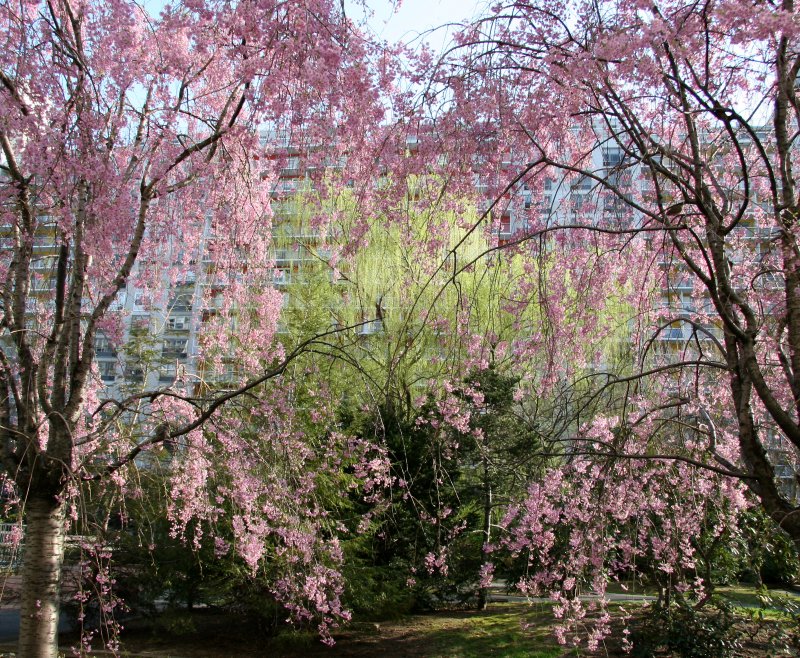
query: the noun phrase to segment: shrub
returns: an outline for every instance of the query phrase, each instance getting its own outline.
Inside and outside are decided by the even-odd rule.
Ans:
[[[633,650],[632,655],[639,658],[654,656],[659,650],[666,650],[684,658],[725,658],[736,655],[737,650],[741,647],[741,637],[735,626],[735,619],[728,604],[714,600],[711,605],[711,609],[697,609],[685,602],[669,606],[656,606],[644,620],[640,628],[632,634]]]

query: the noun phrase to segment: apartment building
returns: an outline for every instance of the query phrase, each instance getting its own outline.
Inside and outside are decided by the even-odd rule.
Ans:
[[[156,299],[135,287],[135,277],[114,304],[126,320],[121,341],[99,333],[95,343],[98,375],[111,396],[120,396],[130,391],[170,386],[178,382],[180,386],[216,385],[233,375],[236,364],[230,363],[222,373],[210,374],[199,359],[201,328],[216,313],[220,291],[214,291],[213,256],[207,249],[196,258],[180,280],[164,283],[169,292]],[[625,148],[610,138],[594,149],[585,170],[592,175],[560,174],[521,180],[493,209],[491,238],[500,247],[541,226],[582,224],[624,229],[637,226],[641,218],[626,202],[625,196],[640,200],[655,193],[635,158],[626,157]],[[273,186],[273,251],[275,266],[273,285],[283,293],[287,319],[303,293],[297,284],[313,281],[308,273],[347,283],[347,275],[329,266],[332,245],[337,238],[329,229],[319,229],[304,198],[312,194],[321,169],[337,170],[343,166],[340,156],[328,156],[312,145],[300,145],[288,131],[263,131],[260,141],[279,172]],[[692,342],[720,335],[709,300],[677,259],[665,259],[660,262],[661,297],[656,302],[667,322],[654,338],[659,358],[674,359],[692,349]],[[394,313],[392,298],[377,289],[369,299],[360,299],[361,308],[349,313],[339,313],[336,308],[322,309],[331,327],[360,324],[354,335],[364,337],[382,332],[386,318]],[[36,257],[32,274],[32,289],[46,295],[54,286],[55,240],[54,226],[43,221],[35,240]],[[757,216],[743,218],[738,229],[740,249],[731,259],[758,258],[770,251],[775,229],[759,225]],[[494,176],[513,178],[514,156],[502,157]],[[478,194],[492,195],[497,189],[478,171],[474,184]],[[405,146],[412,155],[425,135],[408,137]],[[609,181],[619,193],[609,193],[599,181]],[[283,321],[278,331],[289,332],[291,324]]]

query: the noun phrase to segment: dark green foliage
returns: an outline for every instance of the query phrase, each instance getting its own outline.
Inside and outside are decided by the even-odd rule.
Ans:
[[[488,560],[499,562],[497,576],[504,577],[502,555],[486,556],[483,545],[493,541],[500,510],[512,491],[518,492],[525,486],[535,466],[536,438],[519,414],[513,396],[518,381],[490,367],[465,378],[463,384],[451,392],[462,409],[470,412],[469,430],[461,431],[447,423],[437,400],[429,396],[420,407],[414,409],[410,393],[387,398],[374,415],[345,417],[343,424],[352,432],[371,440],[381,440],[386,446],[397,485],[392,492],[388,511],[375,526],[371,542],[371,558],[365,544],[361,546],[361,556],[377,570],[394,571],[392,575],[370,576],[368,580],[380,586],[382,595],[394,598],[405,609],[411,593],[415,607],[423,609],[457,605],[473,606],[479,603],[478,575],[482,564]],[[403,589],[397,589],[397,574],[402,576]],[[431,568],[431,559],[441,561]]]
[[[444,457],[440,440],[428,425],[417,425],[409,408],[388,402],[383,405],[375,416],[361,419],[357,431],[368,439],[380,433],[388,448],[393,474],[401,484],[392,492],[392,503],[387,512],[373,526],[369,544],[364,540],[360,547],[364,561],[372,565],[369,581],[379,588],[371,596],[380,598],[392,591],[399,602],[406,601],[411,594],[414,609],[433,606],[436,598],[450,595],[454,592],[444,578],[427,577],[419,572],[425,556],[451,538],[446,535],[454,519],[444,519],[445,523],[431,523],[440,508],[461,509],[456,486],[462,480],[458,462]],[[431,408],[427,403],[419,413],[429,413]],[[448,477],[446,487],[443,483],[445,470]],[[399,580],[402,590],[396,587]]]
[[[345,546],[346,561],[343,568],[347,586],[343,599],[346,605],[352,612],[356,619],[364,621],[375,621],[399,618],[411,612],[418,606],[414,590],[407,585],[409,566],[401,563],[382,565],[371,564],[367,556],[356,555],[352,545],[349,541]]]
[[[774,521],[766,515],[760,507],[755,507],[741,516],[740,525],[746,544],[742,547],[740,559],[742,568],[741,577],[768,584],[792,585],[800,576],[800,562],[798,558],[797,549],[786,533],[782,531]]]
[[[726,529],[721,533],[711,532],[715,519],[711,516],[707,525],[709,531],[705,532],[693,542],[697,551],[698,573],[707,582],[716,585],[733,585],[740,581],[771,585],[790,586],[797,581],[800,574],[800,563],[795,545],[773,520],[766,515],[761,508],[754,506],[738,516],[737,527]]]
[[[713,605],[698,610],[685,602],[669,606],[656,606],[631,637],[634,646],[632,655],[638,658],[646,658],[657,655],[662,651],[667,651],[683,658],[725,658],[737,655],[737,651],[741,646],[741,637],[735,626],[735,618],[729,606],[722,602],[714,601]]]

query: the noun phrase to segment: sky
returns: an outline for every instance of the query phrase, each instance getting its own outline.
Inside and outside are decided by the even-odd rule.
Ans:
[[[400,7],[396,8],[397,3],[390,0],[365,0],[374,14],[368,19],[368,24],[377,36],[390,42],[402,40],[415,45],[419,43],[423,32],[448,23],[456,23],[473,18],[481,7],[488,3],[484,0],[402,0]],[[431,47],[438,51],[447,42],[452,31],[442,29],[425,37]],[[346,11],[357,23],[363,16],[363,12],[350,1],[345,1]]]
[[[414,46],[421,42],[421,34],[434,28],[450,23],[457,23],[474,17],[489,4],[489,0],[364,0],[372,13],[367,22],[372,31],[381,39],[391,42],[404,41]],[[441,29],[424,37],[435,51],[440,50],[449,40],[453,30]],[[364,20],[364,13],[354,0],[343,0],[347,14],[359,24]],[[167,0],[142,0],[145,8],[154,15],[158,15]]]

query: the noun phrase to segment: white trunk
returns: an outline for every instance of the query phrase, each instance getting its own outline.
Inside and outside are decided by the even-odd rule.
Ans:
[[[60,589],[64,549],[65,528],[64,523],[64,505],[41,499],[29,499],[25,505],[26,532],[24,542],[20,623],[20,634],[17,658],[58,658],[58,630],[60,599]]]

